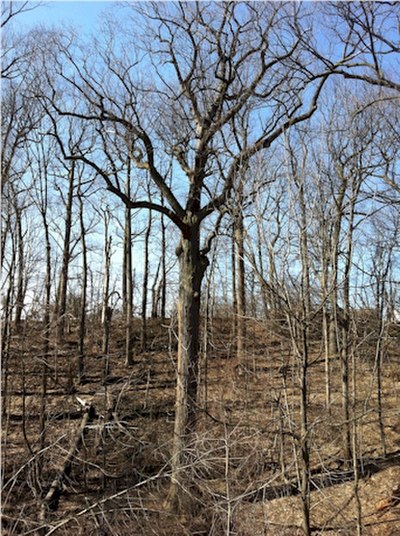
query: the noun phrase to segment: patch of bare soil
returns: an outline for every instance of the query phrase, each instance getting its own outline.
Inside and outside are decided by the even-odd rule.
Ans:
[[[357,534],[357,523],[359,517],[363,527],[363,534],[367,536],[394,536],[399,534],[400,522],[400,454],[394,462],[395,466],[384,468],[375,474],[361,479],[356,489],[353,481],[331,486],[316,490],[311,493],[311,516],[314,521],[312,529],[315,534],[330,534],[351,536]],[[294,536],[303,532],[297,528],[301,526],[301,503],[299,497],[293,496],[250,504],[241,503],[238,507],[235,518],[237,531],[241,536],[276,536],[287,535]]]

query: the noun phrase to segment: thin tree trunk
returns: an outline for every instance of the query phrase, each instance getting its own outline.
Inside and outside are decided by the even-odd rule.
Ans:
[[[0,248],[0,266],[4,266],[4,262],[6,251],[7,237],[10,233],[11,229],[10,205],[9,196],[2,203],[7,202],[7,206],[3,206],[3,215],[2,222],[0,230],[1,235]]]
[[[301,388],[300,405],[301,427],[301,492],[303,516],[303,529],[305,536],[311,535],[310,520],[310,449],[308,419],[308,352],[308,338],[311,309],[311,289],[310,284],[309,261],[307,229],[307,208],[304,193],[304,187],[302,183],[299,187],[299,191],[301,211],[301,229],[300,244],[302,268],[301,288],[302,308],[301,345],[302,356],[301,357]]]
[[[17,252],[18,277],[17,278],[17,290],[15,304],[15,318],[14,323],[15,331],[19,332],[21,328],[21,320],[25,297],[25,267],[24,244],[24,240],[22,226],[22,208],[17,206],[17,200],[16,202],[15,210],[16,224]]]
[[[159,314],[158,315],[159,308],[160,294],[160,290],[159,277],[161,265],[161,257],[154,277],[153,283],[151,289],[151,318],[154,319],[158,318]]]
[[[63,252],[62,262],[55,311],[55,319],[57,324],[56,331],[58,343],[64,339],[65,325],[65,320],[67,296],[68,277],[70,258],[70,248],[72,224],[72,214],[73,198],[75,175],[75,161],[72,161],[70,170],[69,171],[69,182],[66,207],[66,209]]]
[[[270,243],[268,248],[269,268],[269,308],[274,314],[278,313],[279,306],[276,292],[277,288],[277,278],[275,262],[275,257],[274,246],[276,239]]]
[[[16,252],[15,240],[11,233],[12,252],[10,265],[8,275],[9,284],[3,305],[3,316],[1,336],[1,349],[2,365],[1,369],[2,377],[2,391],[3,395],[2,406],[2,415],[6,416],[7,410],[8,372],[9,355],[12,327],[13,299],[15,276]]]
[[[244,220],[242,208],[239,206],[235,221],[235,241],[237,248],[237,253],[236,257],[237,263],[237,298],[236,302],[237,306],[236,316],[237,320],[237,359],[238,363],[244,364],[245,358],[246,318],[245,274],[244,255]],[[241,199],[242,197],[242,192],[239,192]]]
[[[233,329],[232,339],[237,342],[237,308],[238,310],[237,301],[237,279],[236,272],[237,274],[236,266],[237,268],[236,258],[236,249],[235,234],[233,229],[231,244],[231,258],[232,280],[232,302],[233,316],[232,331]]]
[[[125,320],[125,360],[127,366],[133,366],[133,336],[132,329],[133,307],[133,283],[132,260],[132,217],[130,208],[125,208],[124,251],[123,298]],[[128,157],[127,166],[127,174],[125,188],[126,195],[130,198],[131,192],[131,159]]]
[[[357,400],[357,370],[356,372],[357,359],[353,348],[352,351],[352,456],[354,479],[354,493],[356,506],[357,520],[357,536],[362,536],[363,529],[362,520],[362,506],[360,498],[359,487],[360,475],[359,475],[358,452],[359,451],[358,444],[358,419],[356,414]]]
[[[376,343],[375,356],[376,387],[377,401],[377,411],[382,453],[385,457],[387,451],[386,446],[385,428],[383,415],[382,392],[382,365],[383,353],[382,348],[384,332],[385,332],[384,309],[384,296],[385,276],[381,277],[377,276],[377,306],[379,318],[378,329],[378,338]]]
[[[330,297],[331,307],[329,321],[329,352],[331,356],[336,356],[339,350],[338,345],[338,313],[337,309],[338,299],[338,274],[339,266],[340,244],[340,238],[342,227],[343,215],[343,205],[347,187],[347,180],[343,177],[337,199],[335,200],[336,208],[336,217],[333,228],[331,240],[331,255],[332,263]]]
[[[268,291],[266,285],[262,283],[265,279],[264,274],[264,264],[262,250],[262,244],[261,225],[260,221],[257,221],[257,242],[258,264],[259,267],[257,271],[257,276],[260,282],[262,298],[263,302],[263,313],[266,321],[269,317],[269,313],[270,305],[268,297]]]
[[[39,426],[40,440],[40,447],[42,451],[45,446],[46,435],[45,430],[46,423],[45,418],[47,392],[48,372],[48,358],[50,343],[50,333],[51,321],[50,317],[51,297],[51,247],[49,229],[47,218],[47,212],[46,208],[43,208],[42,213],[43,224],[45,233],[46,255],[46,266],[45,289],[45,309],[43,321],[44,333],[43,354],[42,383],[42,387],[40,411],[40,422]]]
[[[161,268],[162,275],[161,284],[161,304],[160,315],[162,320],[165,320],[166,316],[166,301],[167,281],[166,258],[166,229],[165,218],[163,214],[161,214]],[[163,203],[163,197],[162,200]]]
[[[322,329],[325,365],[325,404],[329,414],[331,413],[331,371],[330,358],[329,335],[329,313],[327,305],[328,289],[328,270],[329,262],[328,262],[326,249],[323,245],[322,262],[322,270],[321,285],[323,305],[322,306]]]
[[[104,259],[103,286],[102,314],[101,318],[103,333],[102,341],[103,369],[103,380],[105,381],[110,372],[109,355],[110,330],[111,326],[112,310],[109,306],[110,286],[110,274],[112,238],[109,235],[108,225],[109,226],[109,216],[108,212],[104,212],[105,232]]]
[[[144,272],[143,276],[142,297],[141,320],[141,347],[142,351],[146,351],[147,341],[147,300],[148,290],[149,268],[149,242],[151,233],[152,221],[152,212],[150,209],[149,214],[148,224],[145,235],[144,260]]]
[[[356,199],[361,183],[353,184],[352,198],[351,201],[349,219],[349,227],[347,235],[344,272],[343,291],[343,302],[342,337],[341,361],[342,377],[342,402],[344,423],[342,428],[343,432],[343,445],[345,460],[352,461],[351,435],[350,408],[350,393],[349,370],[350,338],[351,319],[350,302],[350,277],[352,261],[354,216]]]
[[[86,332],[86,319],[87,297],[88,273],[87,245],[86,242],[86,231],[84,223],[84,208],[82,196],[79,196],[80,211],[79,215],[81,231],[82,255],[82,284],[81,295],[80,312],[79,333],[78,356],[78,381],[81,382],[84,375],[85,347],[84,343]]]

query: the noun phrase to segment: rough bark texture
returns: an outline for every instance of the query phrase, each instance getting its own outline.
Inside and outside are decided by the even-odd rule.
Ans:
[[[174,510],[187,507],[186,502],[190,502],[190,479],[188,473],[190,465],[189,454],[190,440],[196,425],[197,394],[199,377],[198,363],[199,353],[200,303],[201,284],[205,270],[208,264],[207,258],[201,254],[199,244],[199,226],[192,226],[189,237],[182,237],[177,253],[179,258],[180,276],[178,311],[178,337],[177,378],[175,412],[174,439],[172,457],[172,475],[168,503],[169,508]],[[187,494],[183,494],[182,490],[186,490]]]

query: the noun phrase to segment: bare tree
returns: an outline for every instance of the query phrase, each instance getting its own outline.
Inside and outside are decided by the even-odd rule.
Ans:
[[[292,5],[283,6],[267,3],[255,6],[251,2],[240,4],[149,4],[136,6],[136,17],[142,18],[145,35],[134,37],[149,54],[146,69],[151,68],[153,83],[147,88],[134,75],[138,70],[137,58],[119,57],[112,47],[116,37],[108,34],[106,46],[97,43],[97,58],[103,62],[103,74],[98,78],[97,68],[91,69],[90,58],[73,56],[72,47],[61,47],[66,69],[60,61],[56,67],[70,91],[80,96],[80,104],[73,109],[59,102],[54,88],[52,99],[41,99],[51,116],[56,112],[60,118],[74,116],[92,124],[97,131],[110,125],[124,137],[128,137],[133,147],[133,161],[138,169],[146,170],[169,206],[151,201],[129,200],[116,179],[87,148],[70,152],[63,146],[65,158],[79,160],[94,169],[104,179],[108,189],[122,199],[130,209],[143,208],[162,213],[175,224],[180,233],[180,243],[177,249],[180,267],[179,302],[178,306],[179,334],[175,428],[172,456],[172,482],[169,503],[176,507],[184,489],[188,489],[183,468],[187,466],[186,446],[195,427],[197,410],[198,360],[201,285],[208,262],[207,257],[215,231],[201,244],[201,227],[206,218],[213,219],[217,228],[221,219],[218,215],[234,188],[238,174],[257,153],[266,149],[289,128],[310,118],[317,108],[318,98],[331,70],[323,67],[317,72],[305,67],[303,42],[308,32],[302,25],[299,6]],[[231,123],[245,108],[250,110],[254,133],[252,142],[228,156],[221,149],[232,134]],[[171,187],[163,170],[160,151],[173,156],[180,175],[187,178],[185,195],[175,185]],[[161,66],[170,65],[167,79]],[[284,30],[288,38],[283,41],[279,37]],[[61,124],[54,122],[55,135]]]
[[[338,17],[335,28],[331,28],[343,46],[343,55],[352,58],[347,64],[336,69],[336,73],[341,74],[345,79],[358,80],[382,88],[400,91],[400,83],[396,71],[392,69],[390,59],[395,58],[399,54],[400,8],[396,2],[348,2],[346,3],[331,3],[327,8],[329,12],[334,12]]]
[[[28,12],[38,7],[43,4],[40,2],[32,5],[29,1],[25,1],[21,2],[11,0],[7,0],[2,3],[1,10],[1,28],[3,28],[8,25],[9,25],[13,18],[17,16],[22,13]]]

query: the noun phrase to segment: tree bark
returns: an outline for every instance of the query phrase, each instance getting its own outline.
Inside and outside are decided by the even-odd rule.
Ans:
[[[141,320],[141,350],[144,351],[146,350],[147,342],[147,300],[148,290],[149,268],[149,243],[151,231],[152,223],[152,212],[150,209],[149,214],[148,224],[145,235],[144,260],[144,271],[143,276],[142,297]]]
[[[48,374],[48,365],[47,361],[50,343],[50,314],[51,292],[51,248],[49,228],[47,220],[47,207],[42,209],[42,217],[45,234],[46,252],[46,268],[45,291],[45,310],[43,322],[44,328],[44,334],[43,357],[44,360],[42,372],[42,388],[40,410],[40,422],[39,426],[40,436],[40,442],[41,450],[43,450],[45,446],[45,436],[46,438],[45,427],[46,423],[45,420]]]
[[[349,212],[349,226],[347,234],[345,256],[344,272],[343,291],[343,309],[342,332],[341,366],[342,374],[342,401],[344,425],[343,426],[343,447],[345,459],[350,462],[352,459],[351,424],[350,419],[350,389],[349,368],[351,317],[350,298],[350,281],[352,262],[355,209],[359,191],[362,183],[358,177],[353,177],[352,189]]]
[[[87,296],[88,274],[88,266],[87,251],[86,236],[85,238],[86,231],[84,223],[84,218],[83,201],[82,196],[79,196],[80,211],[79,215],[81,231],[82,255],[82,284],[81,295],[80,312],[79,333],[78,356],[78,381],[81,382],[84,374],[84,367],[85,351],[84,342],[86,331],[86,316]]]
[[[125,317],[125,358],[127,366],[133,366],[133,339],[132,328],[133,306],[133,284],[132,261],[132,219],[131,210],[126,206],[125,211],[124,247],[124,262],[123,285],[123,306]],[[126,195],[130,198],[131,192],[131,186],[130,182],[131,174],[131,158],[128,158],[127,165],[127,174],[125,188]]]
[[[21,328],[22,311],[23,311],[25,296],[25,272],[24,239],[22,227],[22,208],[17,206],[17,202],[16,200],[15,210],[17,241],[17,256],[18,260],[17,263],[18,267],[17,288],[15,307],[15,319],[14,323],[15,331],[19,332]]]
[[[162,251],[161,258],[161,269],[162,273],[161,286],[161,304],[160,315],[162,320],[165,320],[166,316],[166,297],[167,281],[166,258],[166,227],[165,218],[163,214],[161,214],[161,233],[162,231],[161,239],[162,237],[161,246]]]
[[[237,286],[236,284],[237,294],[236,304],[237,306],[236,314],[237,320],[237,351],[236,355],[238,364],[244,364],[245,356],[245,347],[246,327],[245,323],[246,309],[245,284],[244,246],[244,220],[242,208],[240,205],[235,220],[235,240],[237,248],[236,261],[237,259]],[[242,193],[242,188],[240,188],[239,195],[240,199],[239,203],[241,203]]]
[[[101,321],[103,332],[102,342],[103,366],[103,380],[105,381],[110,372],[109,359],[109,346],[112,313],[112,309],[109,305],[110,289],[110,278],[111,256],[111,252],[112,238],[109,234],[109,230],[108,230],[110,214],[106,211],[104,214],[105,230],[104,261],[103,286],[103,295]]]
[[[188,473],[188,469],[190,465],[188,446],[196,426],[197,395],[199,376],[200,296],[203,277],[208,264],[208,258],[200,252],[199,238],[200,232],[198,225],[192,225],[187,236],[182,236],[177,252],[179,260],[180,274],[178,310],[178,345],[176,397],[174,435],[171,468],[172,473],[171,482],[167,504],[170,509],[176,510],[180,508],[185,508],[186,502],[190,502],[190,479]],[[184,495],[181,490],[187,490]]]
[[[238,307],[237,302],[237,275],[236,277],[237,267],[236,257],[237,255],[236,250],[235,231],[233,228],[231,243],[231,259],[232,281],[232,302],[233,316],[232,329],[233,333],[232,334],[232,338],[234,341],[237,340],[237,321],[238,323],[237,314]]]
[[[2,389],[3,394],[2,407],[2,415],[5,416],[7,411],[7,402],[8,380],[9,348],[11,340],[12,327],[13,298],[15,278],[16,251],[15,238],[11,232],[11,258],[7,278],[8,276],[9,283],[3,304],[3,319],[1,333],[1,345],[2,367],[2,376],[3,380]]]
[[[301,299],[302,305],[301,340],[301,388],[300,405],[301,427],[301,491],[303,520],[303,529],[305,536],[311,535],[310,520],[310,450],[309,427],[309,418],[308,414],[309,400],[308,372],[309,364],[309,327],[311,311],[310,263],[307,230],[307,207],[303,182],[299,187],[299,199],[301,210],[301,224],[300,245],[301,265],[302,269],[301,276]]]
[[[344,202],[347,189],[347,178],[340,176],[341,182],[337,198],[335,199],[336,209],[335,221],[333,226],[331,242],[331,286],[330,291],[331,303],[329,321],[329,352],[331,357],[337,355],[339,350],[338,345],[338,287],[339,258],[340,254],[340,240],[344,215]]]
[[[64,337],[65,325],[65,318],[67,297],[68,277],[70,257],[70,249],[72,222],[72,209],[75,174],[75,161],[72,161],[70,170],[69,171],[69,183],[66,207],[65,229],[64,234],[64,241],[62,263],[55,312],[55,318],[57,325],[56,331],[58,343],[62,341]]]

